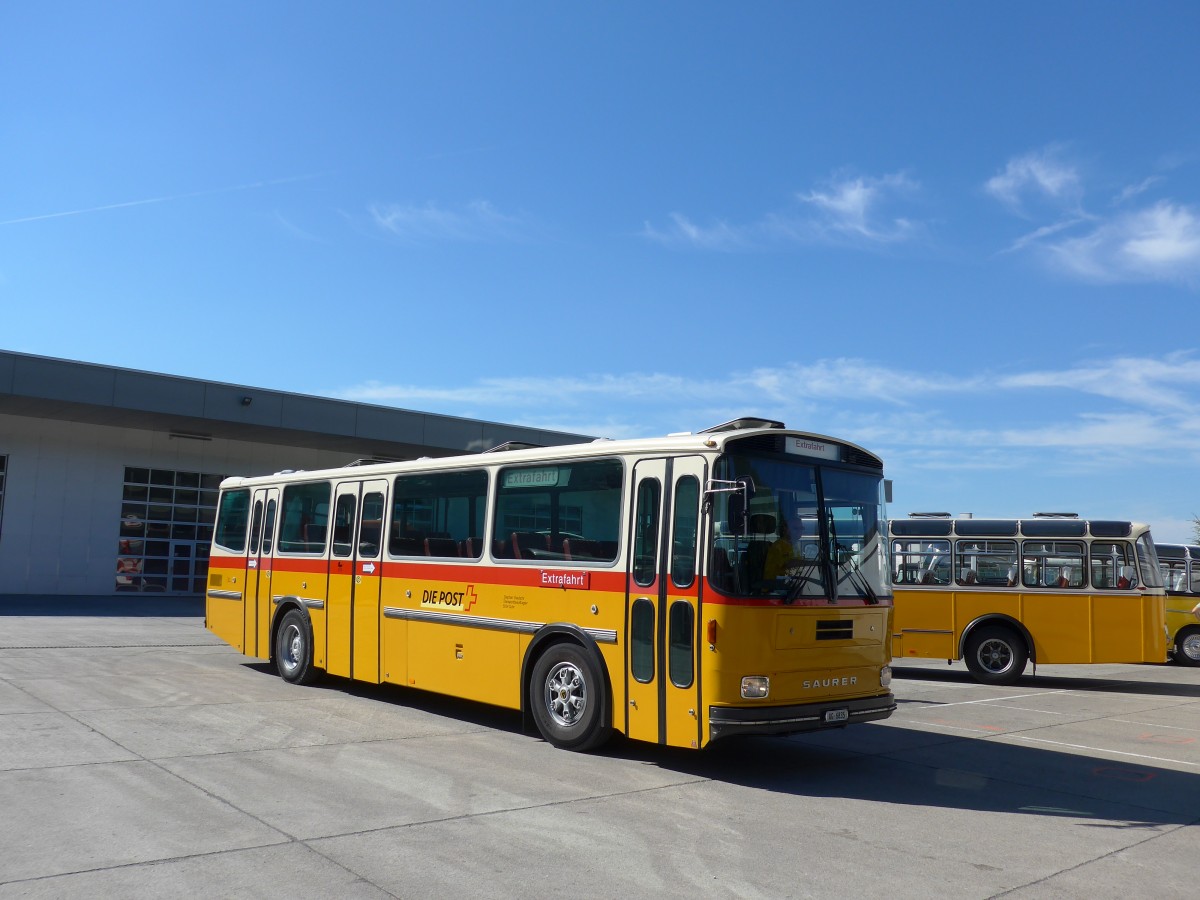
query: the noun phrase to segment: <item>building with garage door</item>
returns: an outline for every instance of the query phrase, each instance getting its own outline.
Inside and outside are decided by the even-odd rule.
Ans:
[[[285,469],[312,469],[344,465],[357,459],[405,459],[479,452],[509,441],[547,446],[589,440],[583,436],[43,357],[0,351],[0,594],[65,595],[144,594],[191,596],[203,595],[218,486],[224,476],[265,474]]]

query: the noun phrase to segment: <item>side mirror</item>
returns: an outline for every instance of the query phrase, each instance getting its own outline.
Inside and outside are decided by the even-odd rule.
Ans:
[[[743,536],[748,536],[748,517],[747,512],[750,499],[756,494],[756,486],[752,477],[748,476],[737,479],[737,489],[732,492],[729,499],[728,512],[729,527],[732,534]]]
[[[746,498],[740,490],[730,494],[728,504],[728,527],[731,534],[745,536],[747,527]]]

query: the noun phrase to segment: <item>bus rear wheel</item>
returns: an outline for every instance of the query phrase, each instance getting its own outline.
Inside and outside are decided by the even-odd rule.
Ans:
[[[310,684],[317,676],[317,671],[313,665],[313,640],[309,623],[299,611],[292,609],[285,614],[276,633],[275,650],[275,663],[280,676],[286,681],[297,684]]]
[[[967,667],[976,680],[988,684],[1005,685],[1015,683],[1024,672],[1028,658],[1028,651],[1024,639],[1011,628],[995,625],[980,627],[972,632],[966,643],[964,656]]]
[[[561,643],[548,649],[535,663],[530,677],[529,700],[533,718],[542,737],[557,748],[579,751],[593,749],[607,740],[611,732],[609,725],[602,721],[605,688],[601,674],[589,654],[575,644]]]
[[[1172,657],[1177,664],[1194,667],[1200,665],[1200,627],[1190,626],[1179,630],[1176,634]]]

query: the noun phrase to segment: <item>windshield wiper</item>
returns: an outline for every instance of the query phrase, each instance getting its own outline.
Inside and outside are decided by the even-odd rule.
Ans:
[[[786,605],[791,605],[799,598],[806,585],[811,582],[820,586],[820,579],[813,577],[813,571],[817,565],[817,561],[813,561],[800,566],[787,569],[785,573],[785,579],[788,584],[788,590],[782,602]]]
[[[846,578],[858,592],[866,597],[868,605],[877,605],[879,601],[878,597],[866,577],[862,572],[859,564],[852,564],[852,559],[849,557],[839,562],[839,567],[846,572]]]

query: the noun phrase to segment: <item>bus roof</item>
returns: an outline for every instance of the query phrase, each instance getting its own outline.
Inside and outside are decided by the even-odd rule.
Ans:
[[[1048,516],[1043,514],[1024,518],[1002,519],[988,519],[968,517],[952,518],[948,516],[911,516],[905,519],[892,519],[888,524],[890,534],[894,537],[992,537],[996,538],[1017,537],[1065,538],[1090,536],[1097,538],[1124,538],[1143,533],[1149,529],[1148,524],[1126,520],[1086,519],[1066,515]]]
[[[732,449],[789,454],[804,458],[837,462],[882,470],[882,459],[854,443],[824,435],[787,429],[781,423],[756,419],[740,419],[715,428],[693,433],[678,433],[652,438],[612,440],[601,438],[588,442],[539,448],[508,449],[503,446],[483,453],[399,461],[356,460],[344,466],[317,470],[285,470],[266,476],[232,476],[222,481],[222,487],[352,475],[356,478],[476,466],[492,466],[595,457],[631,455],[704,454],[715,455]],[[745,424],[753,427],[736,427]]]

